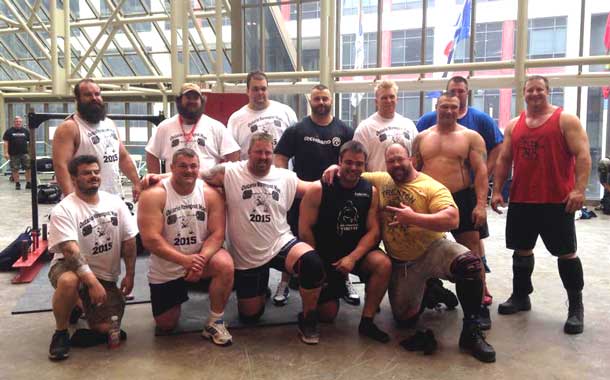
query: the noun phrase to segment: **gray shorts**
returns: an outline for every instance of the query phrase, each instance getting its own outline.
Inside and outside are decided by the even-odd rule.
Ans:
[[[115,282],[103,280],[98,278],[98,280],[106,290],[107,298],[105,303],[99,306],[92,303],[89,294],[87,287],[81,282],[78,290],[80,298],[83,302],[84,311],[86,319],[90,326],[102,323],[109,323],[112,316],[116,315],[121,321],[123,316],[125,307],[125,298]],[[59,260],[50,268],[48,276],[53,287],[57,288],[57,282],[61,275],[72,270],[63,260]]]
[[[10,167],[12,171],[17,171],[21,169],[28,170],[30,169],[30,158],[29,154],[25,153],[27,154],[15,155],[11,155],[10,158]]]
[[[389,299],[393,314],[397,319],[404,320],[410,318],[419,311],[426,285],[426,281],[430,278],[438,278],[453,281],[450,269],[452,263],[459,255],[469,251],[469,249],[453,241],[445,239],[439,239],[430,245],[426,251],[418,259],[411,261],[403,261],[393,260],[392,265],[392,273],[388,291]]]

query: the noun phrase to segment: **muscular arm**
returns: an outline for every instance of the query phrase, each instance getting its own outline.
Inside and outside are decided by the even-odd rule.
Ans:
[[[211,186],[222,187],[224,183],[225,166],[221,165],[217,165],[209,169],[205,169],[200,172],[200,175],[203,180]]]
[[[566,211],[573,212],[581,208],[585,199],[585,192],[591,167],[591,161],[588,138],[585,131],[582,127],[578,118],[574,115],[562,113],[560,120],[560,126],[564,134],[566,142],[570,151],[575,157],[575,172],[576,180],[575,187],[566,199],[567,203],[566,207]]]
[[[487,161],[487,155],[484,141],[478,133],[474,132],[469,133],[470,145],[469,159],[471,167],[474,173],[474,185],[477,201],[477,207],[481,206],[485,207],[487,203],[488,185],[488,179],[486,163]]]
[[[223,198],[218,191],[211,187],[205,185],[204,192],[208,215],[207,229],[208,227],[208,235],[202,246],[200,253],[206,260],[207,263],[215,253],[221,248],[224,241],[226,224],[225,221],[225,203]]]
[[[222,158],[224,158],[224,162],[234,162],[239,161],[240,157],[240,150],[237,150],[237,151],[227,154]]]
[[[313,227],[317,221],[319,212],[319,207],[321,202],[322,190],[322,186],[320,182],[316,180],[311,186],[302,199],[299,212],[299,239],[315,248],[316,244],[315,237],[313,231]]]
[[[391,222],[390,225],[395,225],[400,224],[405,226],[414,225],[426,229],[439,232],[445,232],[457,228],[459,224],[459,212],[455,207],[449,206],[441,210],[431,214],[417,213],[408,206],[401,203],[401,207],[386,206],[386,211],[395,213],[396,217],[395,221]]]
[[[131,276],[132,278],[135,274],[135,266],[137,253],[136,248],[136,241],[135,237],[122,241],[121,246],[121,255],[125,264],[126,272],[126,276]]]
[[[274,158],[274,166],[287,169],[288,167],[289,157],[283,155],[278,153],[275,153]]]
[[[77,242],[72,240],[58,244],[59,251],[63,254],[64,260],[68,267],[77,274],[81,281],[89,287],[95,286],[95,285],[100,283],[88,266],[86,261],[80,253],[80,248]]]
[[[165,191],[162,186],[158,185],[142,193],[139,204],[137,216],[138,226],[144,247],[152,253],[164,259],[186,267],[188,266],[188,257],[177,250],[165,240],[162,234],[164,225],[164,220],[163,209],[165,205]]]
[[[147,173],[150,174],[160,174],[160,163],[159,158],[152,154],[153,153],[146,152],[146,157]]]
[[[60,124],[54,134],[52,144],[52,155],[53,165],[57,181],[61,189],[64,196],[65,196],[73,192],[73,187],[68,170],[68,163],[74,155],[77,149],[76,144],[78,134],[78,130],[76,124],[73,120],[67,120]]]
[[[4,144],[4,149],[3,154],[6,160],[7,159],[8,161],[9,157],[9,141],[7,140],[3,140]]]
[[[380,228],[378,214],[379,198],[377,189],[373,187],[373,196],[367,217],[367,232],[359,241],[356,247],[349,255],[356,261],[360,259],[370,251],[380,240]]]
[[[314,183],[315,182],[310,182],[301,180],[299,179],[297,184],[297,188],[295,197],[298,198],[302,198],[309,189]]]

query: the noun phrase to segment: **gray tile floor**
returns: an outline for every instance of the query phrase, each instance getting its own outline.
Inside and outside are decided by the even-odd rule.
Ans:
[[[393,325],[387,300],[382,305],[381,313],[375,320],[393,336],[391,342],[385,345],[361,338],[357,334],[360,308],[342,304],[340,315],[334,324],[321,326],[322,339],[318,346],[307,346],[299,342],[295,326],[253,328],[233,330],[234,344],[227,348],[217,348],[196,334],[166,337],[154,337],[150,305],[128,305],[123,326],[130,337],[120,349],[111,351],[103,347],[73,350],[69,359],[58,364],[47,360],[48,345],[54,327],[52,313],[11,316],[11,310],[28,285],[12,285],[10,281],[14,273],[0,272],[0,379],[131,379],[356,379],[551,379],[606,379],[610,370],[610,330],[607,317],[610,306],[609,245],[610,217],[599,214],[597,219],[577,221],[579,248],[585,271],[585,286],[586,328],[583,335],[567,336],[562,331],[567,309],[567,301],[557,271],[556,261],[540,244],[537,249],[532,312],[511,316],[497,316],[497,304],[509,296],[511,289],[511,253],[504,248],[505,215],[496,215],[490,212],[490,227],[492,235],[486,242],[489,263],[493,271],[487,279],[495,300],[492,310],[493,326],[487,337],[497,350],[497,363],[483,364],[460,352],[457,345],[461,324],[461,311],[443,312],[427,311],[422,321],[434,330],[440,345],[438,352],[430,357],[404,351],[397,343],[413,332],[409,330],[397,330]],[[4,246],[31,222],[30,194],[24,191],[16,192],[6,178],[0,178],[0,202],[3,212],[0,222],[0,248]],[[41,218],[49,212],[50,206],[41,206],[39,211]]]

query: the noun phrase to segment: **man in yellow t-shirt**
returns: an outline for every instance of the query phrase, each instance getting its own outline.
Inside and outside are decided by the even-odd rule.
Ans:
[[[415,325],[420,313],[420,308],[427,279],[434,277],[456,282],[457,295],[464,312],[463,328],[458,345],[479,360],[485,362],[495,362],[495,349],[486,342],[479,325],[478,316],[482,295],[481,260],[467,248],[455,242],[445,239],[444,232],[457,228],[459,221],[459,214],[451,194],[447,188],[427,175],[419,172],[412,166],[408,150],[404,144],[395,143],[386,148],[385,155],[387,172],[362,173],[362,177],[369,181],[377,188],[380,199],[382,237],[386,250],[392,261],[392,274],[388,291],[390,303],[394,317],[399,324]]]

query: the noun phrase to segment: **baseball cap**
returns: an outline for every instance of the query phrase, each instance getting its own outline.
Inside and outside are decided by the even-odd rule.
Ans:
[[[181,96],[189,92],[194,91],[198,93],[199,94],[201,94],[201,89],[197,84],[191,83],[184,83],[181,88],[180,92],[178,96]]]

